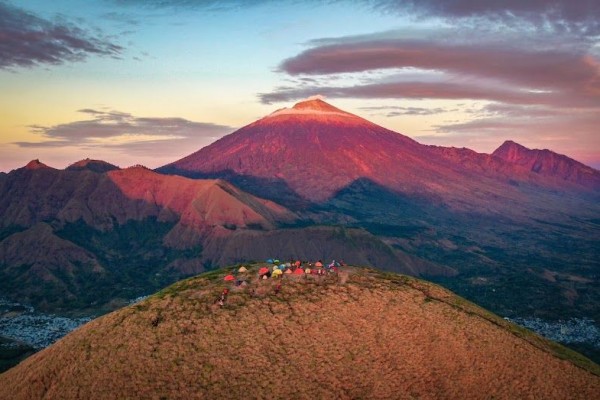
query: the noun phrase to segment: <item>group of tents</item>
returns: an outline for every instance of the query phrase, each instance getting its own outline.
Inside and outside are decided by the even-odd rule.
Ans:
[[[325,266],[321,260],[314,263],[297,261],[293,262],[281,263],[277,260],[270,259],[266,262],[272,266],[263,265],[258,269],[258,279],[263,280],[271,278],[281,278],[285,275],[303,276],[312,275],[322,276],[331,273],[337,273],[340,267],[345,265],[343,261],[337,262],[335,260]],[[237,287],[248,285],[249,271],[244,265],[224,277],[224,282],[232,283]],[[220,297],[214,302],[223,307],[229,293],[229,289],[225,288]],[[275,289],[275,293],[279,293],[281,286],[281,281]]]
[[[280,278],[284,275],[325,275],[329,273],[337,273],[339,268],[344,265],[343,261],[338,263],[334,260],[329,264],[326,265],[320,260],[314,263],[310,262],[302,262],[298,260],[294,262],[280,263],[279,260],[269,259],[265,261],[273,266],[262,266],[258,271],[258,279]],[[241,281],[236,280],[235,274],[228,274],[223,280],[237,283]],[[248,273],[248,270],[245,266],[241,266],[236,272],[242,274]]]

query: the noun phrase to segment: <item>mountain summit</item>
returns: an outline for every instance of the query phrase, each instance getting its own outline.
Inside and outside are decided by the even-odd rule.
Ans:
[[[333,106],[319,98],[312,98],[310,99],[304,100],[297,103],[291,108],[283,108],[276,111],[265,118],[270,118],[285,115],[309,116],[314,118],[318,116],[323,117],[343,117],[355,119],[362,119],[359,117]]]

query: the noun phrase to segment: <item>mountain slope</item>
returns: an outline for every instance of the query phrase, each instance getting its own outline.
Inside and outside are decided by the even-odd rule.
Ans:
[[[213,303],[223,290],[224,269],[181,282],[140,303],[93,321],[0,376],[0,397],[13,399],[48,398],[285,398],[500,398],[590,399],[600,391],[600,368],[581,356],[501,319],[437,286],[407,277],[347,267],[340,275],[321,278],[285,276],[279,291],[275,291],[278,281],[255,280],[257,266],[252,266],[248,275],[251,284],[240,289],[233,286],[223,308]]]
[[[212,179],[195,180],[182,177],[161,175],[140,166],[122,170],[100,161],[85,160],[63,170],[56,170],[34,160],[26,167],[13,171],[0,181],[0,287],[4,296],[51,311],[71,311],[111,304],[118,305],[129,299],[148,293],[185,276],[230,263],[278,257],[309,259],[344,259],[349,262],[361,263],[418,275],[425,274],[453,275],[455,271],[442,265],[418,259],[388,245],[364,230],[314,226],[308,229],[297,226],[298,216],[278,204],[246,193],[225,181]],[[286,245],[295,239],[299,243],[291,248]]]
[[[275,229],[280,223],[293,221],[296,217],[281,206],[245,193],[224,181],[212,180],[195,180],[160,175],[141,167],[119,170],[99,161],[78,163],[64,170],[50,168],[36,160],[4,177],[0,182],[0,284],[3,296],[47,310],[64,312],[113,303],[117,305],[126,300],[147,293],[187,275],[204,271],[213,255],[202,252],[202,243],[209,237],[226,237],[236,230],[256,229],[261,232]]]
[[[593,188],[600,189],[600,171],[596,170],[566,156],[546,149],[542,150],[534,149],[529,149],[515,142],[508,140],[492,153],[493,156],[500,158],[508,162],[522,166],[540,175],[551,176],[559,178]]]

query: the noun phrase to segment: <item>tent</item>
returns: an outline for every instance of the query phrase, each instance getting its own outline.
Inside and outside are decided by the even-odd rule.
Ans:
[[[270,270],[266,267],[261,267],[258,272],[260,274],[258,275],[263,275],[268,273],[269,271]]]
[[[247,268],[246,268],[243,266],[239,268],[238,271],[238,272],[243,273],[247,272],[248,271]]]
[[[235,277],[234,276],[230,274],[230,275],[225,276],[224,280],[227,281],[234,281],[235,279]]]
[[[292,274],[292,270],[290,269],[288,269],[283,273],[288,274]]]
[[[281,276],[283,273],[281,269],[277,269],[273,271],[272,276],[275,277]]]
[[[294,274],[298,275],[302,275],[304,274],[304,270],[301,268],[297,268],[294,272]]]
[[[319,261],[315,263],[315,267],[323,267],[323,263],[320,261]]]
[[[267,259],[266,262],[270,264],[273,264],[273,261],[275,260],[271,259]]]

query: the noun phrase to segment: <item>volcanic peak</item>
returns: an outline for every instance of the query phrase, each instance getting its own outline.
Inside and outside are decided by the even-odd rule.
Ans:
[[[266,117],[267,118],[275,117],[285,115],[300,115],[330,117],[341,117],[357,119],[361,119],[360,117],[344,111],[331,105],[328,103],[318,98],[310,98],[297,103],[291,108],[285,108],[279,109]]]

